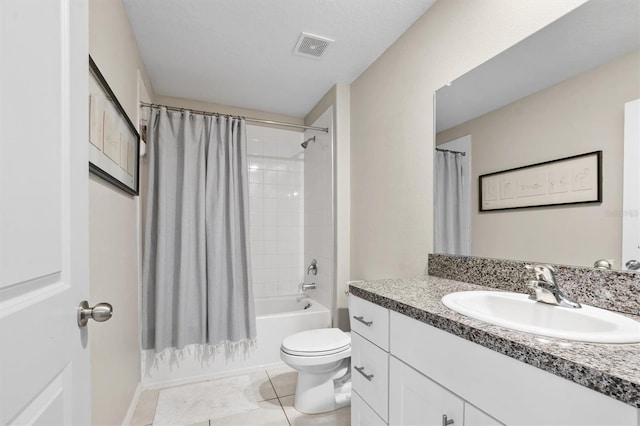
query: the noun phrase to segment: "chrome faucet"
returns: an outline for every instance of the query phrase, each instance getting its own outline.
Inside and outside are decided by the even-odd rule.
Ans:
[[[308,284],[303,282],[303,283],[300,284],[300,287],[303,292],[307,290],[311,290],[316,289],[316,284],[314,283],[310,283]]]
[[[307,275],[310,275],[308,274],[313,273],[313,275],[317,275],[318,271],[317,268],[318,264],[316,259],[313,259],[307,269]]]
[[[613,264],[613,260],[607,259],[600,259],[596,261],[595,261],[593,266],[597,269],[605,269],[609,270],[612,269]]]
[[[541,264],[526,265],[527,270],[533,270],[537,279],[528,281],[529,286],[532,291],[528,299],[536,301],[564,307],[575,308],[581,308],[581,304],[570,299],[561,291],[556,282],[555,270],[551,265]]]

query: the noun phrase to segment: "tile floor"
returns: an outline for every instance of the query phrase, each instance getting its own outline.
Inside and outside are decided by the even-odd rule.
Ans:
[[[284,365],[264,371],[154,390],[144,391],[141,396],[130,426],[165,425],[202,426],[235,425],[260,426],[258,425],[289,426],[319,425],[350,426],[350,406],[333,412],[313,415],[306,415],[299,412],[293,407],[293,403],[297,376],[296,371]]]

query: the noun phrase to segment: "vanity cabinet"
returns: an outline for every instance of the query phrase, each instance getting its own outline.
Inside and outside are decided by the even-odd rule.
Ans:
[[[389,310],[354,296],[350,295],[351,337],[352,354],[351,359],[352,395],[351,418],[352,426],[360,425],[365,426],[380,424],[385,425],[388,419],[389,365]]]
[[[390,424],[403,424],[395,422],[397,403],[395,399],[401,397],[395,390],[403,379],[396,379],[395,364],[398,360],[438,386],[464,402],[464,420],[453,424],[493,424],[486,421],[495,421],[509,425],[614,425],[639,425],[639,409],[555,375],[396,312],[390,311],[390,352],[393,360],[390,372]],[[447,410],[448,406],[443,404],[440,409]],[[482,411],[478,414],[475,407]]]
[[[443,415],[454,422],[450,426],[546,425],[640,425],[640,410],[634,407],[602,394],[404,315],[384,308],[351,295],[351,316],[363,316],[363,322],[352,319],[352,425],[443,425]]]

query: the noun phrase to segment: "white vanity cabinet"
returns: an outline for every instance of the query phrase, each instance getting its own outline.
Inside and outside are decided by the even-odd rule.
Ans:
[[[634,407],[582,386],[424,323],[358,298],[352,295],[350,316],[362,316],[361,321],[352,319],[352,425],[443,425],[443,415],[454,422],[450,426],[549,425],[640,425],[640,410]]]
[[[463,420],[455,420],[454,425],[502,424],[513,425],[635,425],[640,424],[640,410],[634,407],[562,378],[396,312],[390,311],[390,352],[391,356],[389,424],[411,424],[402,419],[403,413],[398,413],[396,398],[403,398],[398,389],[406,388],[409,380],[397,373],[396,363],[401,362],[405,369],[410,368],[413,374],[423,376],[409,379],[414,383],[420,380],[423,385],[430,381],[432,386],[425,386],[425,392],[435,386],[440,390],[436,398],[442,398],[440,418],[449,411],[449,399],[442,396],[444,392],[460,400],[464,408]],[[409,414],[413,408],[405,408]]]
[[[352,426],[386,425],[388,420],[389,362],[389,310],[378,305],[350,295],[351,337],[352,354],[351,359],[352,394],[351,417]]]

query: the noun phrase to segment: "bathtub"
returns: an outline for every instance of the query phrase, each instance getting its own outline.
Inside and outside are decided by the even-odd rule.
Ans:
[[[326,328],[331,326],[331,311],[309,297],[294,296],[286,296],[255,299],[257,337],[255,347],[250,348],[243,354],[230,354],[220,347],[215,352],[205,354],[196,346],[187,347],[181,351],[159,357],[152,351],[143,351],[142,369],[143,373],[142,382],[144,387],[158,387],[235,374],[281,364],[279,353],[282,340],[291,334],[317,328]]]

